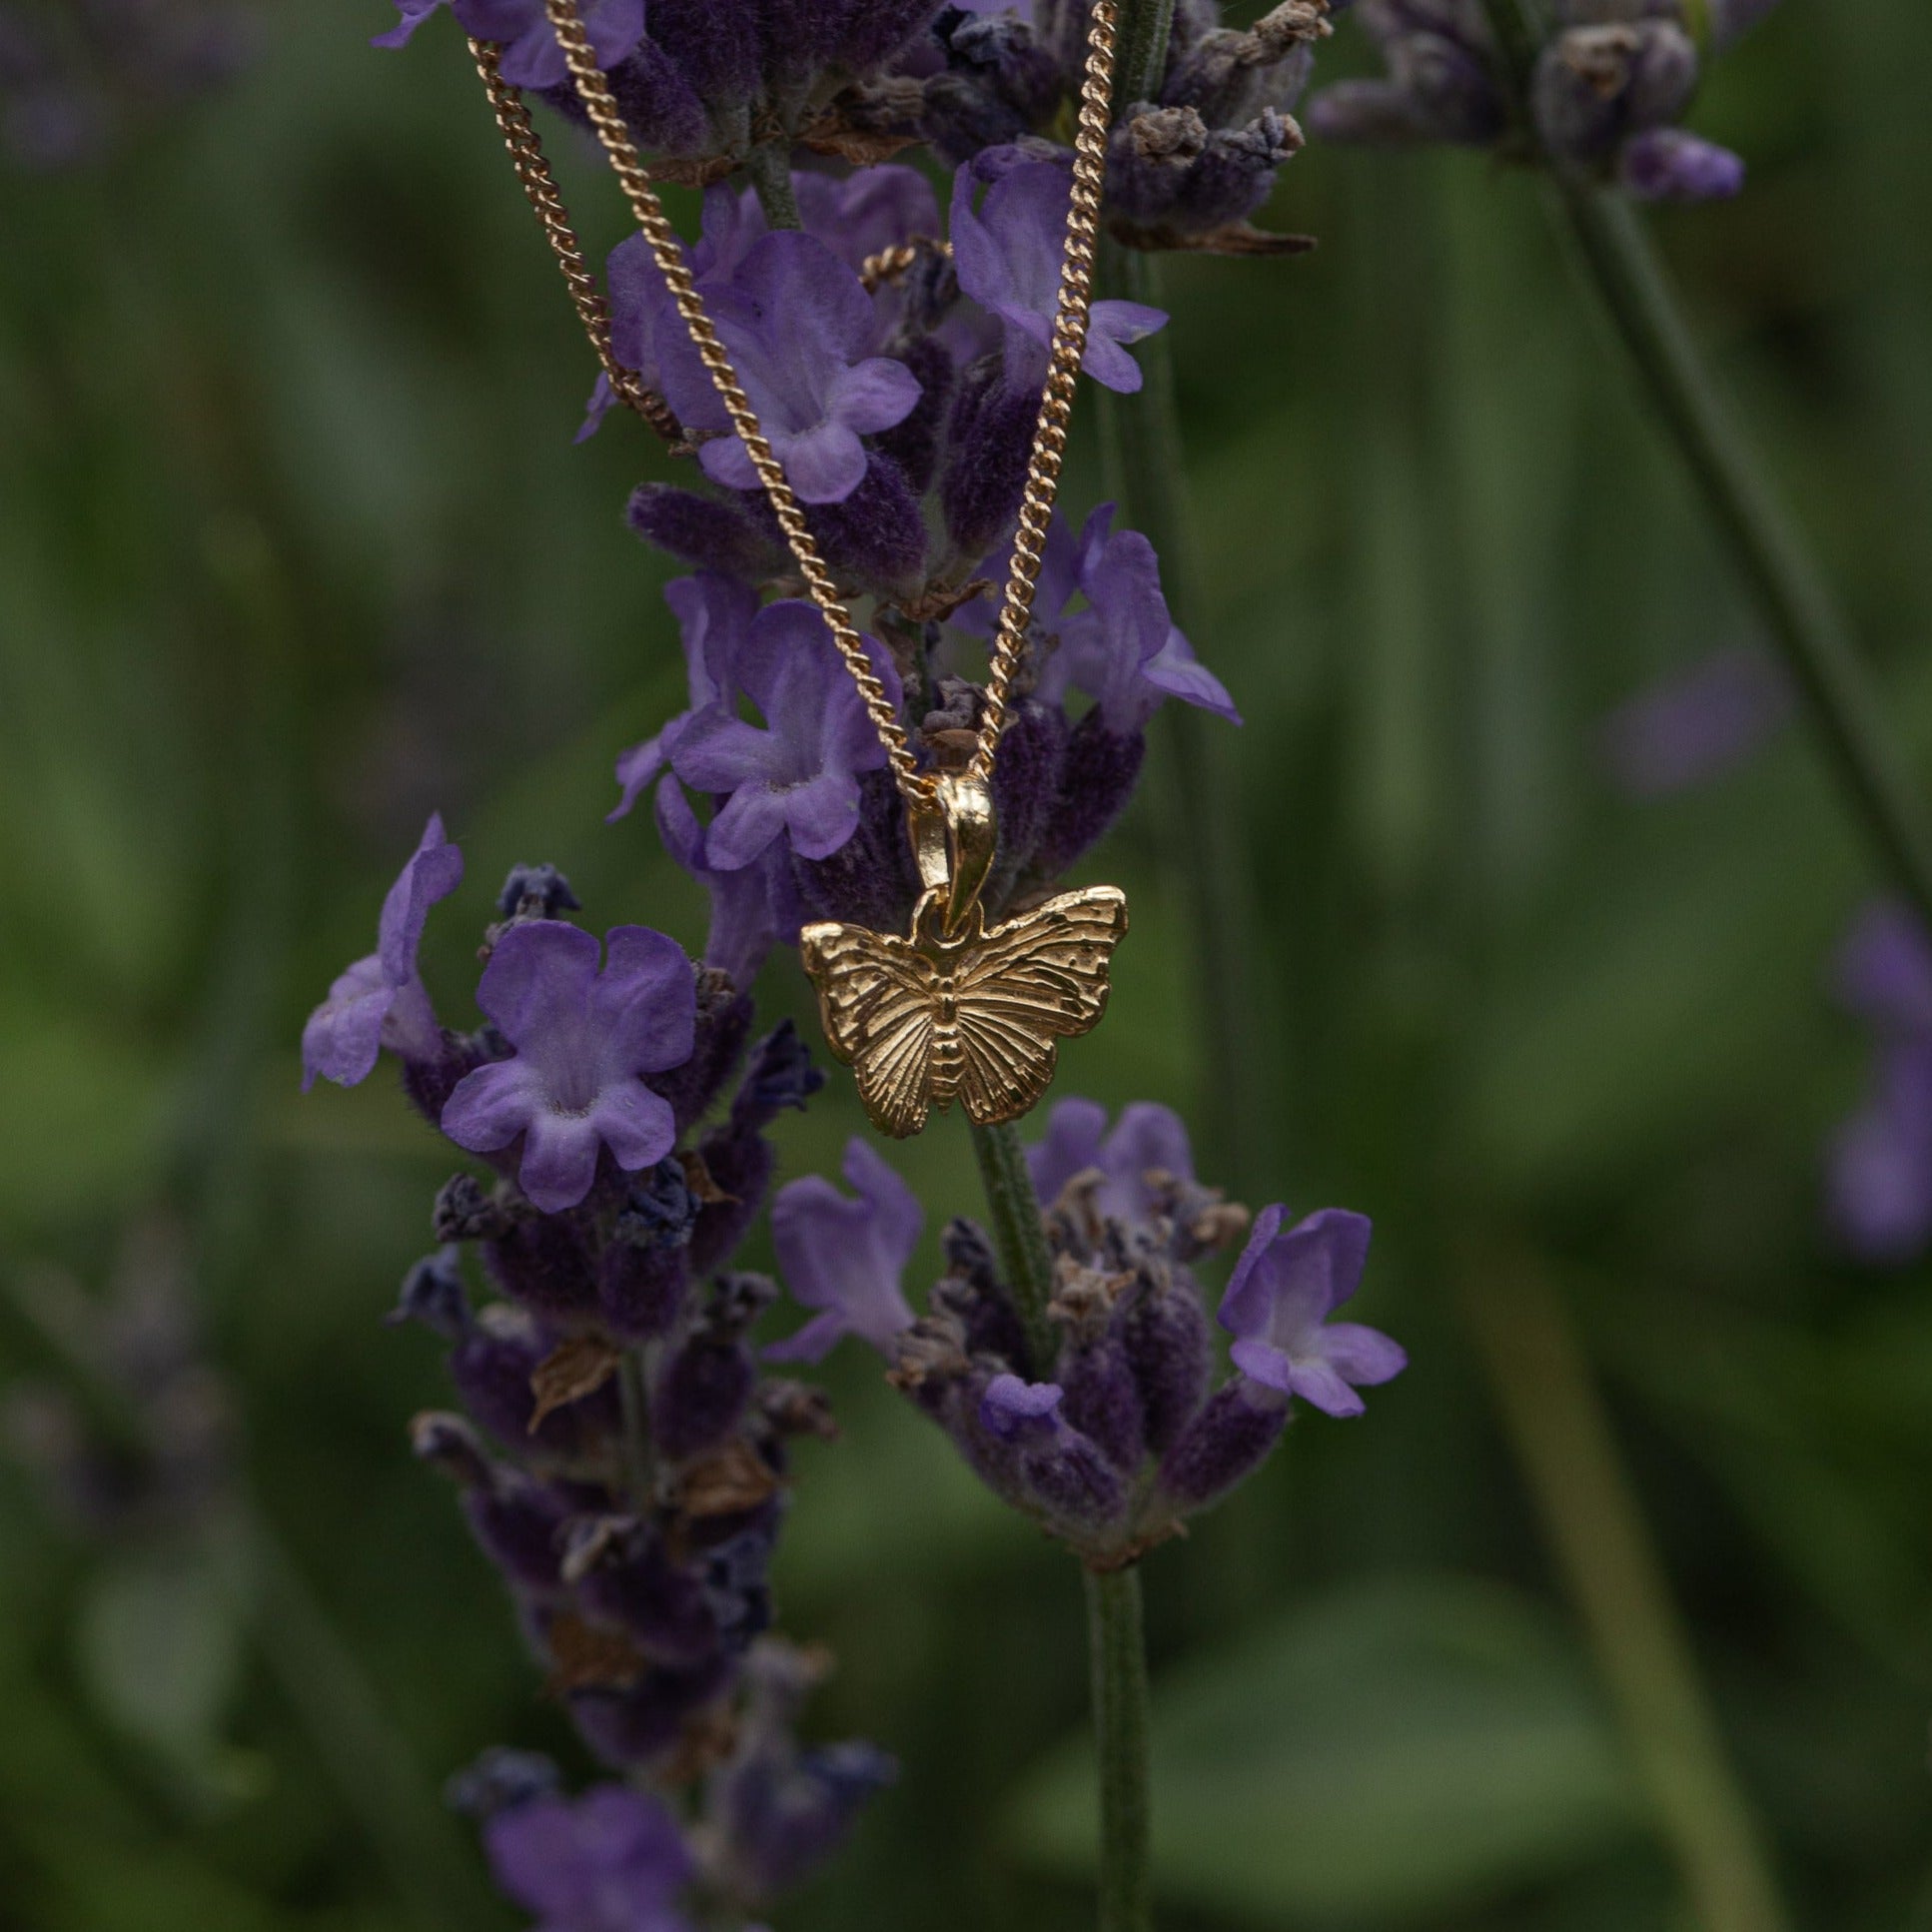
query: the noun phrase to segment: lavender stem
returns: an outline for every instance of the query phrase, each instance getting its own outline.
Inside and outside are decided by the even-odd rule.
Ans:
[[[791,177],[791,154],[789,140],[779,139],[752,148],[745,161],[745,168],[769,228],[774,231],[802,229],[802,220]]]
[[[1149,1932],[1152,1925],[1149,1693],[1141,1580],[1138,1566],[1086,1574],[1092,1688],[1100,1790],[1099,1932]]]
[[[1030,1370],[1035,1379],[1050,1378],[1058,1352],[1058,1341],[1048,1312],[1054,1289],[1054,1267],[1038,1201],[1016,1126],[1009,1123],[991,1126],[973,1125],[972,1136],[1004,1277],[1015,1300],[1026,1337]]]
[[[1800,534],[1780,504],[1705,367],[1642,220],[1620,197],[1554,164],[1550,170],[1567,230],[1662,422],[1758,606],[1759,613],[1804,699],[1813,727],[1871,841],[1922,920],[1932,927],[1932,826],[1874,682]],[[1537,43],[1520,0],[1483,0],[1519,92]]]

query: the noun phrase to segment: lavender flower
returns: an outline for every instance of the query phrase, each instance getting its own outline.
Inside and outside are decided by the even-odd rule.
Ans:
[[[794,1181],[781,1190],[773,1206],[772,1231],[782,1276],[795,1299],[815,1317],[789,1340],[766,1349],[767,1359],[818,1362],[847,1334],[861,1338],[889,1356],[897,1337],[912,1326],[914,1317],[902,1294],[902,1278],[923,1227],[923,1209],[909,1188],[863,1139],[849,1141],[842,1170],[857,1199],[844,1196],[817,1175]]]
[[[383,1047],[407,1056],[433,1053],[440,1032],[434,1009],[417,971],[417,957],[430,908],[456,890],[465,871],[460,848],[447,840],[441,815],[432,816],[417,850],[386,897],[379,922],[378,951],[354,963],[333,983],[327,1000],[313,1013],[303,1033],[304,1091],[321,1076],[348,1087],[369,1077]]]
[[[609,932],[604,966],[594,937],[560,921],[540,920],[511,929],[492,952],[477,997],[512,1049],[512,1056],[467,1074],[443,1110],[443,1130],[462,1147],[493,1153],[521,1139],[520,1181],[531,1202],[549,1214],[577,1205],[589,1190],[602,1148],[627,1172],[648,1168],[668,1154],[677,1136],[670,1106],[641,1076],[681,1066],[692,1054],[695,1018],[691,967],[674,941],[642,927],[618,927]]]
[[[1072,167],[1057,160],[1029,160],[1011,151],[994,151],[956,176],[951,216],[951,236],[960,288],[1007,327],[1009,376],[1036,384],[1045,373],[1059,294],[1066,224],[1072,191]],[[1092,304],[1083,370],[1106,387],[1121,393],[1137,392],[1143,375],[1125,347],[1163,328],[1168,319],[1163,312],[1139,303],[1104,298]],[[974,206],[976,186],[992,181],[979,209]]]
[[[1661,681],[1620,705],[1603,724],[1600,741],[1607,766],[1618,787],[1632,797],[1650,799],[1672,795],[1735,768],[1759,748],[1789,715],[1793,698],[1785,677],[1763,652],[1746,646],[1717,652],[1681,674]]]
[[[1366,1262],[1371,1226],[1365,1217],[1338,1210],[1321,1211],[1284,1232],[1285,1210],[1274,1206],[1260,1214],[1222,1302],[1219,1321],[1236,1339],[1231,1354],[1236,1365],[1249,1379],[1284,1396],[1299,1396],[1334,1417],[1360,1416],[1365,1408],[1356,1389],[1386,1383],[1408,1366],[1406,1352],[1381,1332],[1356,1324],[1331,1322],[1334,1312],[1356,1294]]]
[[[485,1825],[484,1840],[495,1881],[512,1900],[541,1916],[540,1932],[688,1932],[690,1922],[677,1907],[677,1899],[694,1875],[695,1865],[673,1814],[661,1800],[617,1784],[602,1784],[574,1800],[542,1795],[498,1813]]]
[[[707,860],[705,830],[675,777],[664,777],[655,794],[656,825],[665,848],[684,870],[708,889],[712,919],[704,951],[705,964],[726,974],[738,988],[749,988],[772,945],[795,942],[802,921],[787,853],[776,842],[747,865],[729,869],[715,866]]]
[[[863,437],[892,429],[910,415],[920,399],[920,384],[904,364],[876,354],[877,321],[871,300],[853,270],[815,237],[796,233],[767,234],[753,244],[727,282],[714,275],[706,290],[714,321],[773,453],[802,502],[841,503],[859,487],[869,464]],[[685,338],[659,330],[657,346],[665,395],[687,428],[715,434],[699,451],[705,474],[731,488],[759,488],[759,479],[694,348]]]
[[[738,680],[765,718],[762,728],[748,723],[722,702],[715,702],[679,728],[670,758],[677,775],[697,790],[729,795],[704,835],[706,860],[713,867],[727,871],[749,865],[782,835],[801,858],[822,859],[841,849],[858,826],[860,774],[883,765],[886,756],[820,612],[810,603],[783,600],[760,611],[747,640]]]
[[[1843,1242],[1856,1257],[1877,1264],[1897,1264],[1922,1253],[1932,1240],[1932,950],[1918,922],[1902,908],[1880,904],[1866,909],[1841,948],[1835,979],[1840,1002],[1870,1025],[1874,1036],[1875,1063],[1868,1100],[1834,1135],[1829,1151],[1828,1213]]]

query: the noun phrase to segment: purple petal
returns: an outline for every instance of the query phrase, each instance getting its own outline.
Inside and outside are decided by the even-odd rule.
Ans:
[[[861,791],[857,778],[848,771],[833,770],[785,792],[780,801],[793,851],[806,860],[823,860],[843,848],[858,829]]]
[[[653,785],[669,767],[671,751],[694,713],[687,711],[673,718],[653,737],[621,753],[615,763],[615,776],[620,788],[620,801],[606,816],[605,823],[614,823],[628,815],[645,789]]]
[[[1050,1111],[1045,1137],[1026,1151],[1033,1186],[1043,1205],[1050,1206],[1078,1173],[1100,1166],[1108,1116],[1105,1108],[1090,1100],[1070,1097],[1057,1102]]]
[[[816,1365],[849,1333],[843,1313],[827,1311],[813,1317],[804,1327],[788,1338],[766,1346],[761,1352],[764,1359],[774,1362],[797,1362]],[[912,1318],[908,1309],[908,1327]]]
[[[1010,1440],[1040,1425],[1056,1420],[1065,1392],[1055,1384],[1030,1384],[1010,1373],[995,1377],[986,1390],[980,1406],[980,1420],[988,1431],[1002,1440]]]
[[[870,358],[842,372],[833,383],[830,413],[850,430],[872,435],[897,426],[918,406],[923,394],[922,386],[909,368],[888,358]]]
[[[1408,1353],[1391,1338],[1376,1329],[1359,1324],[1339,1323],[1327,1325],[1321,1335],[1322,1353],[1330,1364],[1350,1384],[1359,1387],[1375,1387],[1391,1381],[1408,1367]]]
[[[695,716],[679,735],[670,762],[680,778],[695,789],[713,793],[730,792],[749,782],[786,783],[800,775],[790,768],[784,744],[774,732],[760,729],[717,705]]]
[[[1223,682],[1198,660],[1186,636],[1177,627],[1171,629],[1166,643],[1144,667],[1143,674],[1147,682],[1165,693],[1213,713],[1234,724],[1242,725],[1243,719]]]
[[[705,843],[707,862],[722,870],[736,870],[752,865],[787,828],[787,794],[761,782],[753,782],[736,789],[706,830]]]
[[[1366,1412],[1363,1400],[1331,1364],[1320,1358],[1294,1360],[1289,1379],[1291,1393],[1332,1417],[1342,1419],[1357,1417]]]
[[[773,446],[796,495],[807,504],[843,502],[858,486],[868,470],[866,453],[853,429],[841,421],[826,419],[797,434],[775,439]]]
[[[396,26],[372,38],[371,45],[378,48],[395,49],[406,45],[420,26],[444,4],[446,0],[396,0],[402,17]]]
[[[663,1071],[682,1065],[692,1054],[695,1020],[695,992],[691,964],[681,948],[667,936],[637,925],[613,928],[606,937],[606,965],[590,994],[590,1010],[599,1030],[600,1050],[607,1065],[626,1074]]]
[[[379,921],[379,955],[391,983],[399,986],[415,976],[417,956],[430,908],[456,890],[465,873],[461,849],[447,840],[441,815],[433,814],[417,850],[387,894]]]
[[[488,1018],[493,1019],[511,1045],[520,1048],[527,1041],[568,1028],[581,1015],[599,970],[600,949],[594,936],[562,921],[540,920],[513,927],[496,945],[480,981],[476,1002]]]
[[[1876,1264],[1898,1264],[1921,1253],[1932,1238],[1932,1046],[1916,1041],[1893,1046],[1880,1054],[1878,1092],[1870,1104],[1838,1131],[1830,1151],[1829,1213],[1834,1225],[1853,1255]]]
[[[379,957],[373,954],[355,963],[332,984],[327,999],[312,1014],[301,1036],[305,1093],[320,1077],[344,1086],[356,1086],[373,1072],[379,1058],[383,1026],[398,991],[389,981]]]
[[[441,1129],[455,1144],[477,1154],[499,1151],[525,1132],[546,1103],[540,1078],[528,1063],[514,1058],[483,1066],[466,1075],[453,1091],[441,1115]]]
[[[924,1209],[917,1195],[892,1166],[865,1141],[855,1137],[849,1141],[842,1165],[843,1177],[871,1210],[879,1251],[901,1269],[910,1260],[924,1226]]]
[[[518,1176],[519,1185],[532,1204],[546,1214],[560,1213],[578,1205],[589,1191],[595,1175],[600,1140],[595,1117],[563,1114],[543,1106],[530,1114]]]
[[[607,1146],[618,1166],[629,1173],[656,1165],[671,1153],[677,1138],[673,1111],[669,1103],[636,1079],[604,1087],[588,1119],[593,1134]]]

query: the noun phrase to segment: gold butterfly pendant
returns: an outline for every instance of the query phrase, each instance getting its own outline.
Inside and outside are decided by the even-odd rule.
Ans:
[[[803,964],[818,993],[822,1023],[834,1054],[854,1070],[862,1102],[879,1131],[898,1139],[919,1134],[931,1114],[959,1100],[974,1123],[996,1125],[1030,1112],[1053,1079],[1059,1040],[1086,1034],[1107,1008],[1111,956],[1128,929],[1126,897],[1117,887],[1094,886],[1062,894],[987,930],[977,898],[992,857],[992,817],[983,786],[943,779],[938,812],[912,827],[926,885],[907,937],[836,922],[809,923],[800,934]]]

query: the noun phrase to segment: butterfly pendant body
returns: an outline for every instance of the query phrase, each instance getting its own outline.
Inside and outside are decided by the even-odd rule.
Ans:
[[[818,993],[822,1021],[833,1052],[853,1070],[867,1112],[880,1131],[899,1139],[920,1133],[931,1113],[960,1102],[974,1123],[992,1124],[1016,1118],[1032,1109],[1052,1080],[1059,1040],[1084,1034],[1096,1025],[1107,1007],[1111,957],[1128,926],[1125,895],[1115,887],[1094,886],[1058,896],[989,929],[975,905],[957,934],[948,934],[936,892],[921,898],[909,938],[830,921],[807,925],[801,935],[802,962]]]

